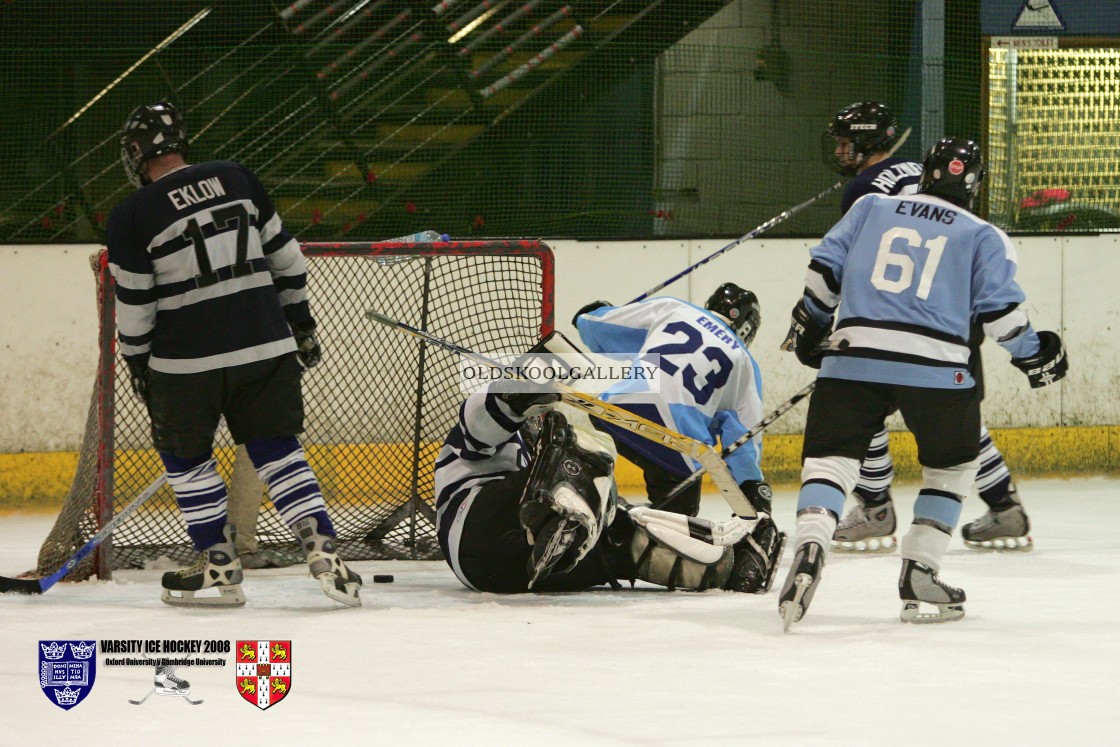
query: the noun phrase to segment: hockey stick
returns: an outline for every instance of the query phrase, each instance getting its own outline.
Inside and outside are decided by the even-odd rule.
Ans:
[[[724,448],[720,454],[721,459],[725,459],[768,427],[780,417],[810,394],[815,388],[817,382],[814,380],[769,414],[731,444]],[[673,488],[659,504],[654,506],[655,509],[671,500],[696,481],[702,477],[703,470],[694,472]]]
[[[630,303],[635,303],[643,300],[739,245],[758,236],[800,212],[805,208],[839,189],[845,184],[846,180],[842,179],[815,196],[778,214],[737,239],[650,289],[633,299]],[[912,128],[907,128],[888,152],[888,157],[892,156],[905,143],[909,136]]]
[[[562,401],[593,416],[685,455],[699,462],[708,473],[724,499],[738,516],[749,519],[756,516],[756,511],[743,494],[721,458],[711,447],[623,409],[556,382],[551,382]],[[396,329],[493,368],[506,371],[508,366],[468,349],[370,309],[366,315],[369,319]]]
[[[156,689],[152,688],[149,693],[139,700],[128,699],[128,702],[135,705],[140,705],[142,704],[155,693]]]
[[[151,485],[118,513],[80,549],[76,552],[55,572],[49,576],[39,579],[24,579],[0,577],[0,593],[41,594],[45,592],[73,570],[77,565],[95,549],[130,515],[142,504],[152,497],[166,481],[166,473],[159,476]]]

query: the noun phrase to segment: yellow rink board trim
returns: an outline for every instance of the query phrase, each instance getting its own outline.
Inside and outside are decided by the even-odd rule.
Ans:
[[[992,437],[1014,473],[1032,475],[1120,473],[1120,426],[1085,426],[1062,428],[1032,428],[992,430]],[[307,445],[308,456],[321,481],[332,486],[338,497],[349,502],[368,501],[373,494],[410,491],[412,444],[389,444]],[[0,454],[0,508],[8,510],[55,510],[62,504],[77,466],[77,452]],[[799,481],[802,436],[798,435],[771,435],[765,438],[763,469],[768,480],[775,484],[790,484]],[[899,479],[916,480],[920,475],[913,438],[909,432],[890,433],[890,447]],[[623,491],[641,491],[644,483],[639,469],[620,458],[615,474]],[[117,467],[119,480],[130,479],[137,484],[149,484],[157,475],[139,474],[130,474],[131,454],[123,451]],[[228,479],[233,450],[225,449],[218,452],[221,474]],[[420,458],[427,463],[434,459],[440,445],[433,443],[422,446]],[[706,490],[715,490],[705,479]]]

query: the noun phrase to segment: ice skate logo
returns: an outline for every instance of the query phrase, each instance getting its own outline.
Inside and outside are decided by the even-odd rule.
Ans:
[[[582,473],[582,469],[579,463],[570,459],[562,461],[562,467],[566,473],[573,477],[578,476]]]
[[[59,707],[68,710],[81,702],[88,694],[94,683],[96,672],[95,641],[39,641],[40,650],[38,659],[39,683],[46,697]]]
[[[192,705],[198,705],[203,703],[202,699],[195,700],[190,697],[190,683],[176,673],[176,667],[168,665],[157,664],[155,667],[153,688],[139,700],[128,699],[132,705],[140,705],[147,701],[153,694],[161,696],[180,697],[185,702]]]
[[[237,641],[235,648],[237,655],[235,666],[235,687],[238,693],[243,699],[264,710],[279,702],[291,691],[291,668],[292,646],[291,641]]]

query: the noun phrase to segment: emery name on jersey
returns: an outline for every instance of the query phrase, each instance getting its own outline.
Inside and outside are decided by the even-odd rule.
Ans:
[[[1018,256],[1006,233],[954,204],[931,195],[889,196],[870,194],[859,200],[812,251],[805,291],[806,304],[813,316],[826,325],[839,305],[835,326],[819,373],[822,377],[936,388],[962,388],[976,385],[968,369],[970,328],[974,322],[1018,359],[1038,353],[1039,340],[1020,305],[1026,298],[1015,280]]]
[[[460,407],[458,421],[449,434],[437,457],[434,477],[437,513],[436,518],[437,536],[444,555],[459,579],[470,588],[474,588],[460,568],[458,543],[464,520],[483,486],[494,481],[502,480],[512,473],[526,469],[530,463],[530,453],[521,431],[524,420],[516,415],[497,397],[484,390],[470,395]],[[523,491],[524,483],[510,484],[510,490]]]
[[[661,362],[660,392],[638,391],[641,387],[627,386],[625,391],[608,390],[601,398],[707,445],[730,445],[761,419],[761,374],[756,362],[734,332],[719,318],[707,310],[672,297],[658,297],[619,307],[602,307],[579,317],[576,324],[581,338],[593,353],[641,355],[658,354]],[[646,456],[670,472],[683,476],[697,467],[683,455],[630,432],[607,424],[596,424],[617,440]],[[725,459],[735,481],[763,480],[760,467],[762,442],[760,433]]]
[[[907,195],[916,193],[922,172],[922,164],[911,161],[893,157],[882,160],[868,167],[851,179],[845,186],[841,201],[841,215],[846,214],[858,199],[866,194]]]
[[[168,373],[192,373],[269,359],[297,349],[288,322],[308,322],[311,318],[306,295],[306,264],[296,240],[284,228],[263,186],[250,170],[234,162],[212,161],[178,168],[132,194],[113,209],[106,228],[110,267],[117,284],[117,317],[122,354],[129,359],[148,358],[152,370]]]

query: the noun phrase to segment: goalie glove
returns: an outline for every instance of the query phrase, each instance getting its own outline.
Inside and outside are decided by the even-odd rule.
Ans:
[[[831,318],[827,325],[821,323],[809,312],[804,296],[793,308],[791,316],[791,325],[786,338],[779,348],[784,351],[793,351],[802,364],[815,369],[820,369],[823,358],[822,344],[831,332]]]
[[[1031,388],[1041,388],[1047,386],[1064,378],[1068,370],[1068,358],[1062,340],[1054,331],[1039,331],[1040,350],[1035,355],[1024,358],[1011,360],[1012,364],[1021,370],[1028,378]]]
[[[302,366],[306,369],[314,368],[321,360],[322,354],[321,347],[316,336],[316,325],[314,321],[290,323],[290,325],[297,347],[297,355]]]
[[[147,357],[142,358],[126,358],[126,363],[129,370],[131,388],[135,395],[146,405],[150,404],[151,373],[149,367]]]

